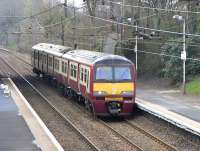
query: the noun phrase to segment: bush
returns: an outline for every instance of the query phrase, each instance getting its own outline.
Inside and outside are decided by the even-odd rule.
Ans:
[[[170,56],[162,56],[161,62],[163,63],[163,70],[161,71],[161,75],[164,77],[170,78],[176,83],[182,81],[183,67],[183,62],[180,58],[181,54],[181,51],[183,51],[182,42],[182,38],[178,38],[180,39],[176,39],[176,43],[175,40],[170,40],[163,45],[162,50],[162,54],[172,55]],[[186,80],[190,80],[196,75],[200,73],[200,59],[198,62],[188,58],[200,58],[199,48],[197,47],[191,46],[187,46],[187,43],[186,46],[187,58],[186,65]],[[196,38],[187,40],[187,42],[191,43],[198,43],[200,42],[200,38]]]

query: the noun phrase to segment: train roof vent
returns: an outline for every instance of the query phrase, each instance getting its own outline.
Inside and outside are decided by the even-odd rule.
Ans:
[[[68,52],[70,50],[66,49],[59,49],[62,54],[63,52],[63,54]]]

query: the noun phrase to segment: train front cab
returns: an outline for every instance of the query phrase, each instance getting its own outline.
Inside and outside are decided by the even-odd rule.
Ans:
[[[93,105],[95,109],[96,113],[96,115],[103,116],[111,115],[124,116],[129,115],[132,113],[135,101],[135,70],[134,65],[130,62],[123,60],[108,60],[106,61],[97,63],[94,67],[93,88],[93,101],[94,99]]]

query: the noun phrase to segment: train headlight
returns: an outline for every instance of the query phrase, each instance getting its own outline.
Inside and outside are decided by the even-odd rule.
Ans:
[[[93,94],[95,96],[103,96],[107,95],[107,92],[105,91],[94,91]]]
[[[133,96],[134,92],[132,91],[122,91],[121,94],[123,96]]]

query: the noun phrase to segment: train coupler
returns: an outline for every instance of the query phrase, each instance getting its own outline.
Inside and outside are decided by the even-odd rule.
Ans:
[[[121,104],[118,102],[108,102],[108,105],[107,103],[109,113],[113,115],[116,115],[120,113],[122,109],[121,108]]]

